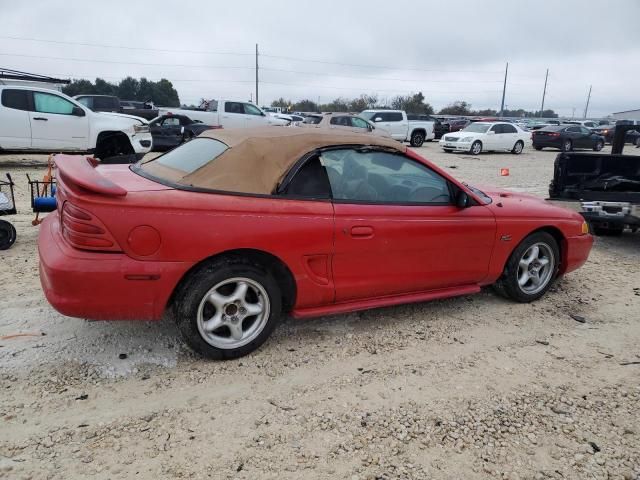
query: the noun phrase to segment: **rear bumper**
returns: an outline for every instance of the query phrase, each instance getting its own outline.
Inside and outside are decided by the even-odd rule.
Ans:
[[[537,147],[541,147],[554,148],[561,149],[562,147],[561,141],[557,140],[558,141],[546,140],[540,140],[536,139],[532,141],[532,145],[534,148]]]
[[[47,216],[41,226],[38,240],[40,280],[45,295],[50,304],[59,312],[68,316],[99,320],[157,320],[162,317],[170,296],[180,279],[191,265],[179,262],[146,262],[135,260],[124,254],[81,251],[68,246],[61,236],[58,217],[55,213]]]
[[[565,261],[560,273],[563,274],[576,270],[586,263],[594,241],[593,236],[589,234],[566,238],[566,252]]]

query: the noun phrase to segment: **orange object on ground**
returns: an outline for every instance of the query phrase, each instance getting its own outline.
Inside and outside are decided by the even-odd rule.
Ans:
[[[502,168],[500,171],[500,175],[503,176],[509,176],[509,169],[507,168]]]

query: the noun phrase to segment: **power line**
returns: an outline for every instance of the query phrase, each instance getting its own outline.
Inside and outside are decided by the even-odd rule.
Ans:
[[[169,49],[162,49],[142,47],[138,47],[115,45],[98,44],[57,40],[32,38],[13,36],[0,36],[0,38],[16,40],[68,45],[74,45],[94,47],[105,48],[111,48],[144,51],[151,51],[173,53],[190,53],[197,54],[220,55],[243,56],[252,56],[252,53],[228,52],[203,51],[191,50]]]

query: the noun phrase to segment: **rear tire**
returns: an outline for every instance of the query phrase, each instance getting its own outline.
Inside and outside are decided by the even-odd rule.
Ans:
[[[261,265],[241,257],[226,257],[207,262],[196,268],[179,287],[175,294],[172,309],[175,320],[187,344],[195,351],[205,357],[217,360],[233,359],[246,355],[260,347],[271,334],[280,318],[282,307],[282,297],[281,290],[273,275]]]
[[[506,264],[503,274],[494,287],[500,293],[517,302],[526,303],[536,300],[543,296],[552,284],[558,272],[560,261],[560,253],[558,245],[553,236],[545,232],[537,232],[528,236],[515,248]]]
[[[15,242],[17,236],[15,228],[12,224],[4,220],[0,220],[0,250],[6,250],[10,248]]]
[[[534,150],[540,151],[544,148],[543,147],[537,146],[533,147],[536,149]]]
[[[564,140],[562,144],[561,150],[564,152],[568,152],[572,150],[573,148],[572,141],[570,140]]]
[[[520,139],[519,141],[517,141],[512,150],[511,153],[516,154],[521,154],[524,148],[524,141],[523,143]]]
[[[410,144],[413,147],[421,147],[425,141],[425,137],[423,133],[418,131],[413,133],[411,137]]]

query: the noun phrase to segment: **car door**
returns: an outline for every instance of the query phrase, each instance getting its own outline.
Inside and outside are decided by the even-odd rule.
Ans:
[[[31,128],[29,112],[32,101],[31,92],[27,90],[6,88],[2,90],[0,102],[2,106],[0,112],[0,148],[5,149],[27,149],[31,147]]]
[[[182,132],[181,118],[178,116],[170,116],[163,119],[161,123],[160,135],[164,144],[167,146],[171,147],[179,145],[182,141],[183,137]]]
[[[501,142],[502,126],[501,124],[493,124],[489,129],[482,139],[484,151],[500,149]]]
[[[593,132],[588,128],[584,127],[580,127],[581,137],[581,148],[592,148],[595,146],[595,142],[593,136]]]
[[[89,124],[88,117],[83,109],[75,110],[82,112],[82,116],[74,114],[75,104],[55,93],[33,91],[33,111],[29,112],[32,135],[32,147],[36,149],[49,150],[69,150],[86,151],[88,147]]]
[[[228,102],[224,102],[224,111],[221,115],[221,126],[226,129],[231,128],[245,128],[247,124],[244,106],[243,102]]]
[[[262,111],[254,105],[250,103],[244,103],[243,105],[246,118],[246,126],[250,128],[251,127],[255,127],[262,126],[268,123],[268,120]]]
[[[406,139],[408,127],[408,121],[404,120],[401,112],[386,112],[382,111],[377,113],[373,118],[374,122],[379,125],[385,130],[390,133],[391,137],[402,142]]]
[[[320,160],[327,172],[331,187],[335,216],[335,235],[332,268],[337,302],[432,290],[460,285],[473,285],[484,279],[487,274],[496,231],[495,218],[488,208],[480,205],[467,208],[457,208],[452,201],[452,185],[443,177],[423,164],[407,156],[369,148],[340,148],[321,152]]]
[[[502,132],[500,135],[501,149],[508,150],[512,150],[518,140],[518,132],[517,128],[513,125],[506,123],[502,124]]]

